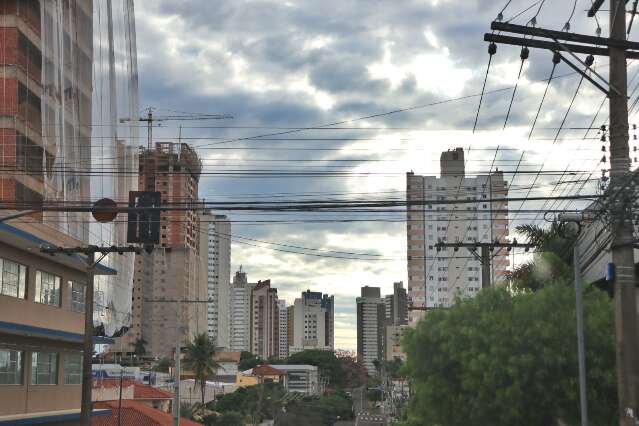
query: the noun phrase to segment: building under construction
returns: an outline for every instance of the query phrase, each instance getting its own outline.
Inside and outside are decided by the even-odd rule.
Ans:
[[[162,211],[160,227],[160,243],[151,254],[145,252],[136,256],[132,302],[132,318],[131,327],[123,337],[118,339],[111,351],[121,355],[130,355],[134,350],[134,343],[139,339],[146,341],[146,354],[153,356],[169,356],[174,352],[177,326],[182,326],[182,339],[187,340],[195,334],[207,332],[207,305],[198,301],[207,301],[207,289],[205,281],[200,280],[201,261],[199,247],[199,220],[197,212],[191,209]],[[140,151],[139,161],[140,167],[139,187],[147,191],[160,191],[163,204],[187,207],[197,201],[198,185],[202,164],[194,150],[188,144],[174,143],[157,143],[152,150],[144,149]],[[185,300],[178,314],[176,300]]]

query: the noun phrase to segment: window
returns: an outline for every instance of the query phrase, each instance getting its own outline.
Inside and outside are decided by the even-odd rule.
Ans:
[[[35,302],[55,306],[60,306],[60,277],[41,271],[36,271],[36,287]]]
[[[12,350],[0,349],[0,385],[18,385],[22,384],[23,354],[24,352]]]
[[[68,289],[70,297],[70,302],[71,310],[77,312],[84,312],[85,308],[85,285],[74,281],[68,281]]]
[[[57,368],[58,354],[50,352],[32,352],[32,359],[31,384],[36,385],[57,384]]]
[[[81,384],[82,378],[82,362],[83,360],[81,352],[76,352],[72,353],[66,353],[64,357],[64,384]]]
[[[4,259],[0,259],[0,294],[20,298],[25,298],[26,280],[26,266]]]

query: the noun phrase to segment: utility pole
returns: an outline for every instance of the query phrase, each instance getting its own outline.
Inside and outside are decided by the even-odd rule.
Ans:
[[[608,208],[611,218],[611,254],[615,272],[612,281],[614,296],[616,348],[616,360],[620,426],[639,426],[639,340],[637,332],[636,278],[633,244],[632,204],[630,200],[632,196],[628,137],[627,58],[639,59],[639,43],[626,40],[626,0],[610,0],[610,38],[597,37],[565,31],[553,31],[531,26],[516,25],[498,20],[491,23],[491,29],[499,33],[485,33],[484,40],[490,42],[545,49],[551,51],[609,98],[610,122],[610,182],[608,190]],[[576,54],[609,56],[609,83],[590,66],[591,60],[582,61]],[[594,0],[588,12],[589,17],[595,16],[605,0]],[[505,36],[502,32],[520,34],[524,37]]]
[[[639,345],[637,341],[637,330],[636,281],[633,242],[633,231],[631,205],[624,198],[630,196],[629,191],[624,190],[629,174],[630,164],[628,140],[628,117],[626,49],[615,46],[610,46],[609,78],[611,87],[617,88],[610,91],[609,99],[610,121],[610,156],[611,160],[610,183],[609,192],[620,196],[610,200],[613,220],[612,229],[612,261],[616,270],[613,281],[615,313],[617,360],[617,374],[620,426],[636,426],[639,422],[639,352]],[[611,0],[610,13],[610,40],[623,42],[626,38],[626,19],[625,0]]]
[[[178,299],[176,307],[176,328],[175,351],[175,358],[174,363],[175,367],[174,382],[174,389],[173,426],[179,426],[180,420],[180,386],[181,366],[180,362],[181,350],[181,303]]]
[[[490,253],[496,248],[500,249],[505,247],[509,251],[514,248],[523,248],[527,251],[530,249],[535,247],[535,245],[527,243],[519,243],[515,241],[511,242],[504,242],[494,241],[494,242],[448,243],[439,242],[435,244],[435,246],[439,252],[443,248],[453,247],[456,251],[460,248],[467,248],[474,257],[480,262],[482,269],[482,289],[491,286],[491,267],[492,261]],[[480,254],[476,253],[478,248],[480,249]]]
[[[87,257],[86,287],[85,294],[85,316],[83,348],[83,361],[81,393],[82,393],[80,423],[83,425],[90,425],[90,421],[92,409],[92,367],[93,345],[93,311],[94,289],[94,273],[93,273],[95,258],[95,252],[88,252]]]

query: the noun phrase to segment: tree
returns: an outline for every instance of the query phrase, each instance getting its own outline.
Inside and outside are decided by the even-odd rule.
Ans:
[[[232,412],[227,412],[220,415],[212,415],[204,417],[203,420],[204,425],[209,426],[243,426],[246,424],[245,417],[240,413],[230,411]]]
[[[407,359],[407,368],[412,386],[408,424],[452,426],[507,425],[537,426],[556,425],[561,421],[570,425],[577,424],[579,417],[578,366],[576,344],[574,290],[564,282],[546,284],[535,292],[513,294],[502,288],[484,289],[472,300],[460,300],[449,309],[429,312],[415,329],[409,329],[404,342]],[[611,301],[603,292],[591,288],[584,295],[584,303],[589,414],[592,424],[615,425],[617,415],[613,310]]]
[[[195,385],[199,384],[201,389],[202,403],[204,405],[205,390],[206,386],[206,381],[210,376],[214,375],[219,365],[214,361],[213,357],[215,353],[215,347],[213,342],[205,332],[194,336],[193,341],[189,342],[185,348],[185,356],[183,361],[186,369],[192,371],[195,377]]]
[[[544,287],[546,283],[559,281],[568,282],[572,280],[573,274],[573,246],[576,242],[577,232],[566,224],[553,222],[550,227],[544,228],[534,225],[521,225],[516,227],[517,232],[524,235],[528,242],[536,246],[536,252],[532,260],[521,265],[514,270],[511,276],[513,291],[536,291]]]
[[[174,366],[174,360],[170,358],[166,357],[162,357],[153,367],[153,371],[159,372],[168,373],[170,368]]]
[[[240,361],[238,365],[238,370],[243,371],[248,370],[260,365],[261,359],[255,355],[250,352],[246,351],[242,351],[240,357]]]
[[[288,364],[305,364],[317,366],[320,374],[328,379],[331,386],[336,387],[343,387],[345,383],[340,360],[336,356],[334,352],[314,349],[312,350],[307,350],[296,353],[290,356],[288,359]]]
[[[133,351],[136,355],[140,356],[145,354],[146,352],[146,346],[148,343],[145,339],[141,338],[137,338],[131,345],[133,347]]]
[[[358,363],[355,357],[347,354],[338,354],[337,358],[340,364],[340,376],[344,387],[349,388],[355,388],[363,386],[367,382],[368,376],[366,369],[361,363]]]

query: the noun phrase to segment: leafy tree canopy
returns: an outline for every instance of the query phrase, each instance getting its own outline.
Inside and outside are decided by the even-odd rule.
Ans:
[[[257,366],[262,362],[260,358],[250,352],[246,351],[242,351],[240,357],[240,361],[237,368],[241,371],[249,370]]]
[[[415,328],[408,331],[404,341],[404,348],[407,354],[407,370],[412,381],[412,395],[408,410],[409,425],[467,426],[500,425],[545,426],[558,424],[559,419],[569,425],[579,424],[579,409],[574,290],[565,283],[545,286],[537,291],[513,295],[505,289],[491,288],[481,291],[475,299],[459,301],[450,309],[431,311]],[[592,424],[611,425],[617,423],[613,311],[609,298],[597,289],[590,289],[584,295],[584,304],[589,414]]]
[[[175,363],[173,359],[166,357],[164,357],[157,361],[157,362],[153,367],[153,371],[160,372],[168,373],[171,366],[172,368],[174,364]]]

